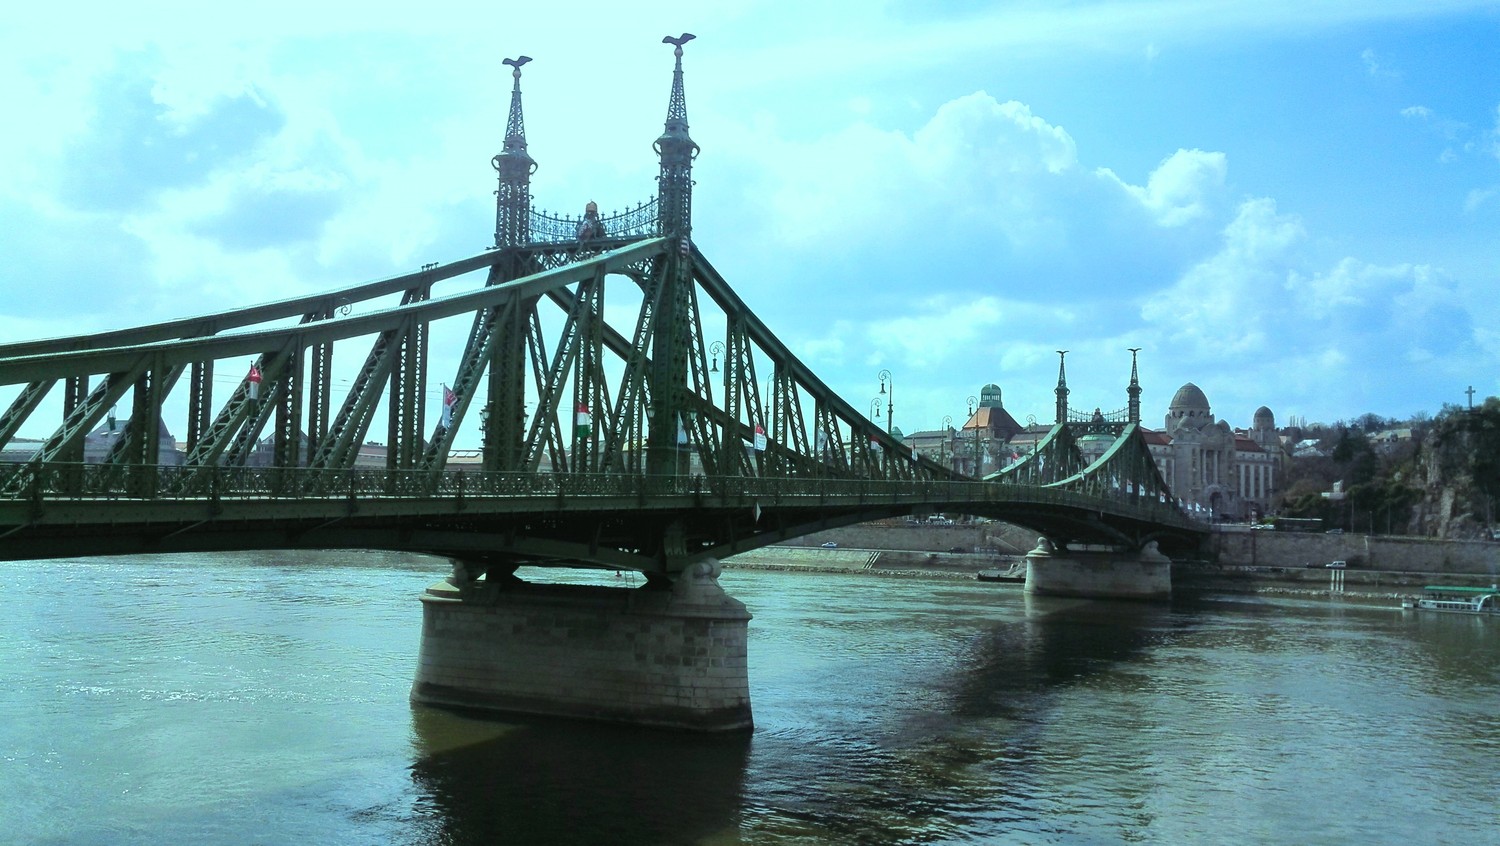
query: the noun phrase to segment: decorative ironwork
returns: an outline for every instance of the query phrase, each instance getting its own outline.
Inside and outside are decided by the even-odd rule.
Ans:
[[[657,197],[630,208],[600,218],[602,233],[581,239],[580,232],[585,221],[582,215],[576,217],[532,211],[529,216],[529,244],[557,244],[584,241],[607,241],[614,244],[622,240],[656,237],[662,234]]]

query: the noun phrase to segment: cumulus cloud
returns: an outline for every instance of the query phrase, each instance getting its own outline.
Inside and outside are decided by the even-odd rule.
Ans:
[[[1280,301],[1284,279],[1295,249],[1307,236],[1299,218],[1278,213],[1274,202],[1263,198],[1242,203],[1234,220],[1223,229],[1221,249],[1186,272],[1176,283],[1147,298],[1140,315],[1159,330],[1171,347],[1204,358],[1256,353],[1267,342],[1268,319],[1276,313],[1270,306]]]
[[[218,98],[202,113],[189,115],[175,114],[155,97],[150,59],[134,57],[98,82],[87,129],[74,137],[64,154],[75,165],[61,171],[60,197],[76,208],[121,211],[139,208],[163,190],[194,184],[218,168],[229,167],[278,130],[284,119],[276,110],[249,94]]]
[[[1196,150],[1178,150],[1151,173],[1145,186],[1129,185],[1107,169],[1099,170],[1102,177],[1116,181],[1121,189],[1133,197],[1159,225],[1166,227],[1180,226],[1206,217],[1214,210],[1210,207],[1222,195],[1227,169],[1227,161],[1224,153]]]
[[[1072,135],[1019,101],[1001,102],[981,91],[946,102],[910,134],[861,121],[810,141],[783,140],[774,123],[753,122],[735,136],[733,150],[747,186],[734,205],[717,205],[712,198],[697,206],[706,231],[736,231],[732,247],[785,251],[789,266],[825,279],[830,289],[858,287],[859,270],[844,263],[842,256],[861,255],[860,265],[888,280],[911,279],[920,293],[924,277],[935,278],[943,287],[1019,301],[1092,291],[1103,277],[1117,280],[1113,293],[1123,294],[1175,272],[1194,251],[1181,232],[1224,213],[1227,161],[1223,153],[1181,149],[1161,161],[1142,185],[1133,185],[1106,168],[1083,167]],[[1045,274],[1046,288],[1032,287]]]
[[[1185,359],[1178,372],[1191,379],[1186,362],[1219,362],[1209,383],[1215,387],[1215,401],[1252,408],[1265,400],[1265,379],[1236,380],[1224,372],[1246,367],[1258,374],[1275,374],[1275,394],[1280,402],[1299,408],[1330,402],[1347,409],[1367,408],[1368,396],[1378,390],[1382,372],[1404,379],[1447,379],[1452,360],[1479,351],[1480,332],[1455,279],[1431,266],[1406,264],[1378,265],[1347,256],[1319,269],[1304,222],[1298,216],[1282,213],[1270,199],[1243,202],[1234,220],[1223,230],[1220,248],[1142,306],[1141,317],[1154,328],[1160,348]]]

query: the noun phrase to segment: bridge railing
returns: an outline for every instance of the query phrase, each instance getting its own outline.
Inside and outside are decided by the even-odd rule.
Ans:
[[[766,477],[680,475],[519,473],[453,469],[441,471],[393,470],[378,467],[326,470],[297,467],[147,467],[53,462],[40,464],[0,465],[0,500],[29,501],[38,506],[48,501],[299,500],[361,499],[488,500],[549,498],[566,499],[627,498],[644,507],[651,498],[670,498],[674,507],[793,507],[940,504],[944,506],[1025,503],[1097,509],[1110,502],[1122,512],[1153,516],[1174,523],[1182,516],[1173,503],[1160,503],[1155,496],[1104,497],[1062,488],[959,480],[895,480],[832,478],[816,476]]]
[[[582,240],[591,237],[627,238],[640,237],[653,237],[660,234],[658,199],[654,197],[649,201],[602,218],[597,231],[584,231],[584,217],[549,214],[545,212],[531,211],[529,219],[530,243],[559,243]]]

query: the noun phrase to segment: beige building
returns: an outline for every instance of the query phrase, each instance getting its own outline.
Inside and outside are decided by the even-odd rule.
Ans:
[[[1285,453],[1271,411],[1263,406],[1255,412],[1250,430],[1234,430],[1224,421],[1216,420],[1206,396],[1195,384],[1189,383],[1181,387],[1170,402],[1163,430],[1144,432],[1156,463],[1166,482],[1185,506],[1215,519],[1244,520],[1268,513]]]

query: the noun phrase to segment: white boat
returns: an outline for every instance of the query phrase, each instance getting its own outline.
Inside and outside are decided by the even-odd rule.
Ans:
[[[1500,589],[1493,585],[1489,587],[1425,586],[1421,598],[1403,600],[1403,608],[1456,613],[1463,613],[1500,616]]]

